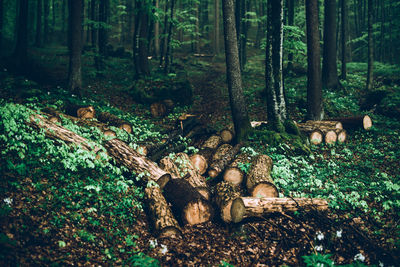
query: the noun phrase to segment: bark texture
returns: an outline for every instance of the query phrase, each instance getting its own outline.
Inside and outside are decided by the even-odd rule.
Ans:
[[[323,39],[324,43],[323,50],[323,55],[322,78],[322,83],[324,88],[333,89],[337,89],[338,85],[337,61],[336,34],[336,0],[325,0],[324,30]]]
[[[18,18],[17,23],[16,43],[14,51],[13,56],[15,63],[18,68],[23,70],[25,64],[27,60],[28,35],[28,12],[29,0],[19,0]]]
[[[234,146],[231,150],[227,151],[225,155],[220,159],[213,162],[210,167],[208,173],[208,175],[212,178],[214,178],[218,176],[230,163],[234,158],[235,156],[239,151],[243,144],[241,143],[240,143]]]
[[[372,90],[373,84],[373,66],[374,57],[373,30],[373,11],[374,13],[373,6],[373,2],[372,0],[368,0],[368,61],[367,80],[366,89],[368,90]]]
[[[345,117],[332,118],[332,120],[338,121],[342,123],[344,129],[351,129],[362,128],[366,130],[368,130],[372,127],[373,123],[371,118],[367,115],[361,115],[363,116]]]
[[[246,186],[250,195],[254,197],[278,197],[278,191],[274,183],[270,174],[273,166],[272,160],[269,156],[261,154],[255,157],[252,162],[249,172],[247,176]]]
[[[230,183],[225,181],[217,184],[215,190],[215,196],[214,200],[216,204],[220,211],[220,215],[222,220],[227,223],[232,222],[231,212],[232,202],[236,199],[241,197],[241,193],[237,187]]]

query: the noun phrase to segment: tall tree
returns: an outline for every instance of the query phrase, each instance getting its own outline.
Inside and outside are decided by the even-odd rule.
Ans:
[[[373,52],[374,54],[373,43],[373,2],[372,0],[368,0],[368,63],[367,80],[366,87],[369,91],[370,90],[372,89],[373,81],[373,63],[374,57]]]
[[[160,26],[159,19],[159,14],[157,11],[157,15],[156,20],[154,24],[154,54],[157,58],[160,53],[160,47],[159,30],[159,24]],[[159,7],[159,0],[155,0],[155,8],[158,9]]]
[[[69,60],[68,83],[68,89],[75,94],[81,95],[82,82],[81,61],[81,55],[83,39],[82,30],[83,15],[82,2],[84,0],[68,0],[69,14],[69,27],[68,32],[69,42],[68,40],[69,48]]]
[[[16,43],[15,48],[13,53],[13,57],[18,68],[22,69],[25,64],[27,60],[28,35],[28,0],[19,0],[19,10],[17,18],[17,30]]]
[[[341,44],[342,48],[341,61],[342,65],[341,66],[341,79],[346,80],[347,76],[347,67],[346,69],[347,61],[347,33],[347,19],[348,21],[347,14],[348,10],[346,9],[348,8],[345,0],[340,0],[341,6]]]
[[[289,26],[293,26],[294,24],[294,19],[295,1],[293,0],[287,0],[288,19],[288,24]],[[292,69],[293,63],[293,54],[291,51],[288,55],[288,60],[287,71],[289,71]]]
[[[239,62],[238,50],[236,34],[234,10],[234,4],[233,0],[223,0],[222,3],[223,17],[225,50],[226,62],[226,67],[227,81],[230,100],[230,104],[236,137],[236,141],[239,142],[245,139],[251,128],[249,117],[243,94],[241,74]]]
[[[48,43],[50,39],[49,19],[50,11],[50,0],[44,0],[44,13],[43,11],[44,18],[44,38],[43,36],[45,44],[49,44]]]
[[[324,18],[323,48],[323,54],[322,77],[322,83],[324,88],[335,89],[338,87],[337,59],[336,36],[336,0],[325,0],[324,5],[325,5]]]
[[[2,0],[0,0],[0,51],[1,51],[2,51],[3,37],[4,33],[3,35],[3,21],[4,5],[4,1]],[[1,52],[0,53],[1,56]]]
[[[104,61],[107,56],[107,44],[108,40],[107,27],[107,2],[110,0],[100,0],[99,4],[98,13],[98,17],[100,24],[99,23],[98,34],[98,55],[96,56],[95,63],[97,71],[97,75],[100,77],[103,76],[103,72],[105,67]]]
[[[318,0],[305,0],[306,10],[306,18],[307,40],[307,61],[308,65],[307,76],[307,119],[312,120],[321,120],[323,117],[322,88],[321,74],[320,57],[319,31],[318,12]]]
[[[91,0],[90,9],[90,17],[93,22],[95,21],[97,21],[97,1],[95,0]],[[97,32],[97,27],[94,26],[94,23],[90,24],[91,34],[92,47],[96,47],[97,41],[97,36],[98,30]]]
[[[174,18],[174,12],[175,0],[171,0],[170,15],[170,19],[169,17],[170,22],[169,24],[167,40],[166,47],[165,55],[164,68],[164,72],[168,74],[169,70],[170,61],[172,61],[172,48],[171,43],[172,35],[172,31],[174,23],[173,24]]]
[[[149,20],[149,5],[139,0],[135,1],[135,9],[138,11],[135,25],[133,53],[134,64],[136,76],[137,78],[143,76],[149,75],[150,71],[148,61],[148,41],[147,36],[148,38]]]
[[[219,4],[220,0],[214,0],[214,52],[215,54],[219,54],[220,50],[220,40],[219,42],[220,35],[220,31],[219,27],[220,21],[219,15],[220,13],[220,9]]]
[[[37,0],[37,4],[36,21],[36,31],[35,46],[40,47],[42,46],[42,0]]]
[[[276,0],[274,1],[268,1],[267,6],[267,35],[266,58],[266,85],[267,107],[267,112],[268,118],[274,130],[280,132],[285,132],[284,124],[288,117],[288,113],[287,111],[283,85],[282,71],[283,61],[283,51],[282,47],[283,43],[283,0]]]

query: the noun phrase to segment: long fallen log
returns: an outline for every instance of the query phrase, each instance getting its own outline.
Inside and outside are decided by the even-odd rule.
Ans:
[[[105,142],[104,146],[107,150],[110,156],[114,158],[117,163],[124,166],[137,174],[144,173],[143,179],[149,181],[151,180],[155,182],[162,188],[164,188],[165,184],[171,179],[171,175],[162,169],[155,163],[137,152],[132,148],[122,141],[118,139],[113,139]]]
[[[237,223],[241,221],[246,218],[257,217],[261,217],[268,214],[278,212],[296,211],[301,210],[307,211],[314,210],[322,211],[328,209],[328,203],[325,199],[305,198],[264,198],[244,197],[240,197],[233,200],[231,208],[231,217],[233,222]]]
[[[372,127],[373,123],[371,118],[367,115],[360,115],[362,116],[346,117],[342,117],[334,118],[330,119],[333,120],[340,121],[342,124],[344,129],[349,129],[362,128],[366,130],[368,130]]]
[[[236,145],[233,148],[228,151],[219,159],[213,162],[210,166],[208,173],[209,177],[214,178],[218,176],[231,162],[234,158],[236,154],[240,151],[240,149],[243,145],[244,144],[240,143]]]
[[[332,144],[336,142],[338,137],[337,136],[337,130],[343,129],[342,123],[338,121],[308,121],[304,123],[297,123],[299,130],[304,133],[308,134],[311,143],[316,145],[320,144],[324,140],[328,144]]]
[[[156,233],[160,237],[167,237],[180,236],[181,232],[178,222],[173,215],[171,210],[168,204],[159,187],[152,186],[144,189],[145,195],[145,200],[147,204],[149,217],[153,223],[153,227]]]
[[[273,166],[273,161],[269,156],[260,154],[256,156],[253,160],[249,171],[247,175],[246,187],[248,191],[251,196],[260,198],[261,197],[278,197],[278,191],[272,179],[270,174]]]
[[[241,193],[237,186],[236,186],[229,182],[221,181],[223,182],[218,183],[215,188],[215,195],[214,200],[220,211],[220,216],[223,221],[227,223],[232,222],[231,211],[232,204],[234,200],[241,197]]]
[[[209,221],[212,218],[213,212],[212,206],[210,204],[189,182],[183,179],[172,179],[164,186],[164,195],[167,201],[171,203],[173,211],[177,217],[181,220],[183,224],[188,224],[192,225],[201,223]]]

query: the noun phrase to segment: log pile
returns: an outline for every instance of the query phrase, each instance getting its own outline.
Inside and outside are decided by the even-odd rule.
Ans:
[[[347,133],[346,129],[353,129],[362,128],[368,131],[372,126],[372,119],[367,115],[362,116],[351,117],[335,118],[331,118],[330,120],[320,121],[308,121],[304,123],[297,123],[299,130],[309,138],[310,142],[315,145],[318,145],[324,142],[328,144],[333,144],[337,142],[342,143],[346,141],[347,137]]]

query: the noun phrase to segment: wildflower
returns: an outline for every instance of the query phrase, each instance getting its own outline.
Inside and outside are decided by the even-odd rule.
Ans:
[[[10,207],[11,207],[11,205],[13,201],[14,200],[10,198],[6,198],[3,200],[6,204],[7,205]]]
[[[384,267],[384,263],[380,261],[379,262],[378,266],[380,267]]]
[[[168,249],[166,245],[162,244],[161,245],[161,250],[160,250],[162,254],[166,254],[168,251]]]
[[[339,239],[340,237],[341,239],[342,235],[343,230],[341,229],[337,231],[336,230],[336,235]]]
[[[319,251],[323,251],[323,246],[321,245],[317,245],[316,247],[315,245],[315,250],[321,252]]]
[[[324,238],[324,234],[322,232],[318,231],[317,234],[317,239],[319,240],[323,240]]]
[[[359,253],[355,255],[354,258],[355,261],[359,261],[364,262],[365,258],[365,256],[363,254]]]
[[[154,240],[150,239],[149,241],[150,245],[151,248],[155,248],[158,244],[157,240],[155,238]]]

